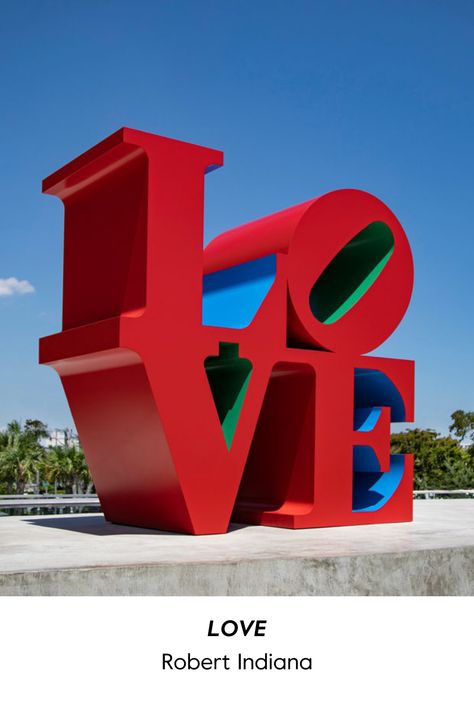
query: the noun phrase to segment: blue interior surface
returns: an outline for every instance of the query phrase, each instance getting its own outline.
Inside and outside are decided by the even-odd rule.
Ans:
[[[390,471],[381,473],[379,462],[371,446],[355,446],[353,457],[353,498],[352,507],[354,512],[374,511],[383,507],[398,488],[404,474],[404,455],[390,455]],[[373,429],[379,419],[382,405],[391,408],[391,421],[400,422],[405,420],[405,409],[403,400],[398,390],[391,380],[381,371],[369,369],[356,369],[354,383],[354,430],[362,432],[367,432]]]
[[[274,282],[276,274],[276,255],[271,255],[204,276],[203,283],[203,298],[202,325],[241,329],[247,327],[252,321]]]
[[[354,471],[353,478],[353,502],[352,507],[355,512],[375,511],[384,506],[399,486],[404,472],[404,455],[390,455],[390,471],[382,473],[378,471]],[[354,469],[361,464],[371,465],[370,460],[377,459],[370,447],[354,447]],[[367,452],[356,455],[358,449],[369,450]]]
[[[387,406],[391,408],[391,422],[405,422],[405,409],[403,400],[398,390],[391,380],[381,371],[368,369],[355,369],[354,392],[355,408],[365,408],[377,406]]]
[[[367,432],[373,430],[379,419],[381,414],[381,407],[373,407],[369,408],[355,408],[354,413],[354,431]]]

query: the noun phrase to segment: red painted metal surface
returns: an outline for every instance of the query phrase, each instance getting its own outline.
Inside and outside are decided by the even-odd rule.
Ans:
[[[362,505],[354,505],[354,483],[376,475],[354,472],[354,447],[371,448],[381,473],[389,471],[390,419],[413,420],[413,362],[363,355],[383,342],[395,330],[409,303],[413,281],[412,257],[403,229],[391,211],[375,197],[356,190],[337,191],[222,234],[203,251],[204,173],[223,164],[222,152],[129,129],[122,129],[45,180],[43,190],[62,199],[65,209],[63,331],[40,341],[40,361],[53,367],[60,376],[106,517],[113,522],[199,534],[226,532],[230,520],[298,528],[412,520],[412,460],[405,454],[400,482],[386,498],[370,490]],[[276,255],[276,278],[251,323],[240,329],[201,324],[203,276],[270,255]],[[392,248],[373,283],[363,290],[373,276],[363,271],[346,312],[331,323],[322,323],[312,312],[310,293],[331,262],[355,236],[361,234],[355,253],[364,255],[372,236],[363,230],[374,223],[389,230]],[[230,448],[225,437],[204,360],[223,352],[221,344],[236,344],[239,358],[251,362],[251,372]],[[354,413],[380,408],[375,426],[366,430],[354,427]],[[343,275],[342,293],[350,280],[351,246],[333,273]],[[332,275],[326,272],[330,292]]]

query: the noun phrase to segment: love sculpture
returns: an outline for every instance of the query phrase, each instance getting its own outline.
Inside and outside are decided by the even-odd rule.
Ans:
[[[222,152],[125,128],[109,137],[43,181],[44,192],[60,197],[65,206],[63,331],[40,340],[40,362],[52,366],[60,376],[106,518],[114,522],[198,534],[225,533],[230,521],[296,528],[408,521],[412,518],[413,461],[409,455],[390,455],[390,422],[413,421],[414,362],[362,355],[379,346],[395,329],[408,307],[413,283],[413,266],[409,243],[395,215],[375,196],[356,190],[338,190],[223,233],[203,249],[204,175],[223,163]]]

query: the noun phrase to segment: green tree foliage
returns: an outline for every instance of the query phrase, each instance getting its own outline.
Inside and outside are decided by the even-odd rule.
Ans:
[[[64,445],[52,447],[47,450],[44,463],[44,469],[48,482],[53,485],[55,492],[60,488],[65,492],[73,494],[90,493],[93,487],[92,482],[83,452],[77,447]]]
[[[23,426],[17,421],[10,422],[4,430],[0,432],[0,494],[22,495],[26,492],[44,493],[52,486],[56,492],[75,494],[90,493],[93,488],[91,477],[82,450],[77,446],[72,446],[67,442],[64,446],[47,447],[43,441],[50,435],[46,424],[39,420],[28,419]]]
[[[415,489],[474,489],[474,413],[458,410],[451,414],[451,423],[449,430],[454,436],[443,436],[431,429],[415,429],[392,435],[391,441],[393,453],[414,453],[414,463]],[[461,445],[468,435],[473,442],[473,446],[467,447]]]
[[[0,434],[0,479],[7,494],[23,494],[30,483],[38,478],[40,472],[43,454],[43,450],[39,442],[39,435],[36,428],[22,427],[18,421],[11,421],[5,431]]]
[[[469,411],[457,410],[451,414],[451,418],[452,422],[448,430],[462,443],[468,435],[474,444],[474,411]]]
[[[392,453],[414,453],[414,479],[415,489],[459,489],[474,488],[474,470],[469,452],[461,446],[457,440],[451,437],[445,437],[432,430],[412,429],[391,436]]]

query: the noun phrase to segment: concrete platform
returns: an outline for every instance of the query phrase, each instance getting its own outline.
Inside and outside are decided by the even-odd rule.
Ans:
[[[13,517],[0,517],[0,595],[472,595],[474,591],[474,501],[470,500],[415,501],[415,521],[411,523],[294,531],[265,527],[233,525],[228,535],[195,537],[114,525],[106,522],[101,514]]]

